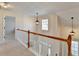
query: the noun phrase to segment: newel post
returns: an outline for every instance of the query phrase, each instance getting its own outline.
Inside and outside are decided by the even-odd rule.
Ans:
[[[30,31],[28,29],[28,49],[30,46]]]
[[[72,41],[72,37],[73,36],[69,35],[67,40],[68,48],[68,56],[71,56],[72,54],[71,49]]]

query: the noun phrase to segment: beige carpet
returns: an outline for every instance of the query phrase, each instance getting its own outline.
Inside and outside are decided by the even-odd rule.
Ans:
[[[0,56],[33,56],[35,55],[22,45],[16,40],[9,40],[7,41],[3,42],[5,43],[0,43]]]

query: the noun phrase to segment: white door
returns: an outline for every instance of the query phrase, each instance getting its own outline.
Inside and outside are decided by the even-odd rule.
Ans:
[[[4,21],[5,19],[5,24],[4,28],[5,32],[5,37],[4,35],[5,40],[14,40],[15,38],[15,17],[9,16],[5,16]]]

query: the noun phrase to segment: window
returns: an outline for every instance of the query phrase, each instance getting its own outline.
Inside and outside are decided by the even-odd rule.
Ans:
[[[72,41],[72,55],[74,56],[78,56],[78,41]]]
[[[48,19],[43,19],[42,22],[42,30],[48,30]]]

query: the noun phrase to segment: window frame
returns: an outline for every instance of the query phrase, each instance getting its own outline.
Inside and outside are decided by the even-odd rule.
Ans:
[[[49,22],[48,18],[43,18],[45,19],[42,19],[41,24],[41,30],[44,31],[48,31],[49,29]],[[43,20],[48,20],[47,21],[47,30],[45,29],[43,29]]]

